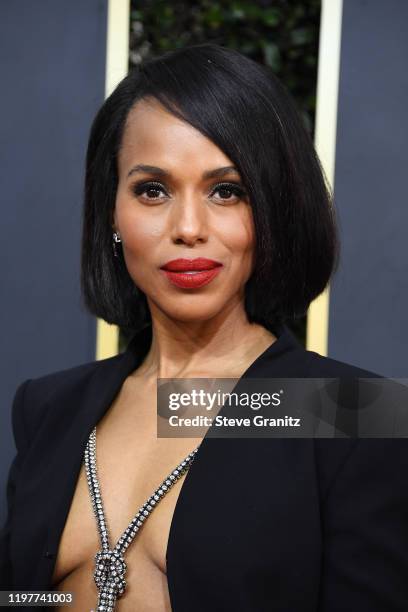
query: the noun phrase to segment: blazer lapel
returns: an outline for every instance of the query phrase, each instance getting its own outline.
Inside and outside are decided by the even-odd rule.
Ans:
[[[111,405],[121,388],[126,377],[139,366],[150,347],[152,332],[150,324],[136,334],[129,344],[126,351],[114,357],[99,362],[90,378],[81,388],[75,387],[72,393],[59,398],[58,410],[52,405],[47,415],[47,428],[37,442],[46,449],[50,442],[46,438],[50,431],[54,431],[58,446],[49,458],[49,465],[44,474],[44,484],[47,489],[47,519],[48,525],[44,548],[38,563],[35,581],[49,588],[56,560],[59,543],[71,504],[83,459],[84,450],[90,433]],[[168,577],[170,593],[172,590],[172,564],[176,562],[177,545],[183,526],[183,513],[180,508],[184,508],[194,502],[196,488],[207,487],[211,493],[211,475],[223,459],[227,441],[222,439],[214,440],[206,436],[201,443],[199,451],[184,480],[175,509],[171,526],[167,550],[168,556]],[[277,340],[250,365],[241,378],[273,375],[280,376],[289,375],[284,366],[279,368],[285,356],[290,354],[296,349],[304,350],[285,325],[276,329]],[[273,364],[277,367],[276,374],[270,372]],[[230,443],[239,442],[232,439]],[[48,401],[52,404],[52,398]]]
[[[59,543],[71,504],[82,463],[84,452],[90,432],[112,404],[127,376],[139,366],[150,345],[152,327],[148,326],[136,334],[126,351],[116,356],[99,362],[91,378],[83,389],[76,389],[75,396],[67,396],[60,399],[63,403],[55,413],[55,423],[50,423],[48,431],[57,431],[56,436],[60,443],[52,459],[52,467],[47,485],[49,517],[48,531],[41,561],[38,566],[37,581],[50,586],[58,549]],[[75,402],[75,418],[72,418],[72,402]],[[61,423],[61,415],[67,417]]]

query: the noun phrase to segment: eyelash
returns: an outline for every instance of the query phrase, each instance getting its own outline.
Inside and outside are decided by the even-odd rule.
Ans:
[[[132,188],[133,192],[138,196],[147,191],[153,189],[157,191],[159,190],[165,192],[164,186],[161,183],[153,181],[148,181],[135,184]],[[234,193],[237,197],[242,198],[246,196],[246,192],[242,187],[235,183],[231,183],[223,182],[215,185],[212,190],[211,195],[213,195],[216,191],[221,189],[225,189]],[[153,201],[161,198],[146,198]],[[225,203],[231,200],[228,198],[224,198]]]

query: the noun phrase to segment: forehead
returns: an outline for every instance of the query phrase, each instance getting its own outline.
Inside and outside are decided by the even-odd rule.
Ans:
[[[211,167],[218,163],[226,165],[231,162],[224,152],[198,130],[188,123],[180,119],[168,111],[156,99],[144,99],[137,102],[130,111],[126,120],[119,155],[119,164],[126,164],[133,163],[137,161],[145,163],[157,163],[159,159],[168,167],[175,163],[198,164],[206,168],[211,161]]]

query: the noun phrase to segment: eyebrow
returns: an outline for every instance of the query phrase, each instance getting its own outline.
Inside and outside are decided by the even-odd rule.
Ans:
[[[141,164],[137,164],[136,166],[132,167],[127,176],[128,177],[135,173],[139,173],[140,172],[153,174],[157,176],[168,177],[172,174],[167,170],[156,166]],[[227,166],[205,171],[203,174],[203,179],[216,178],[221,177],[227,174],[232,173],[239,175],[238,169],[234,166]]]

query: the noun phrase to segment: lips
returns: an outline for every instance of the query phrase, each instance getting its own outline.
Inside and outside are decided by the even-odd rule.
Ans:
[[[214,260],[203,258],[197,258],[192,260],[186,259],[178,259],[169,261],[161,268],[164,272],[171,283],[181,288],[188,289],[198,288],[209,283],[219,272],[222,268],[222,264]]]
[[[174,272],[185,272],[200,271],[211,270],[222,265],[221,263],[215,260],[204,258],[187,259],[181,258],[169,261],[161,267],[161,269]]]

